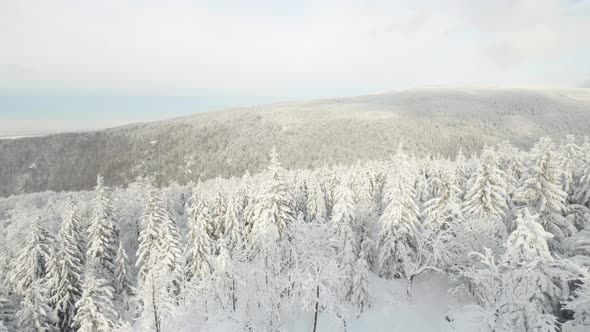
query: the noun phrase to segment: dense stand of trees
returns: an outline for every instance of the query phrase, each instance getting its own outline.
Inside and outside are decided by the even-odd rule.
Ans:
[[[484,148],[480,155],[465,157],[460,151],[454,159],[409,156],[401,146],[389,159],[350,166],[290,171],[283,168],[273,148],[268,169],[260,174],[202,182],[196,177],[189,185],[158,188],[158,175],[146,171],[129,187],[110,189],[99,175],[94,192],[62,194],[47,193],[8,198],[0,204],[4,211],[4,244],[0,273],[0,331],[125,331],[135,324],[142,330],[162,332],[168,321],[188,307],[204,321],[226,315],[247,331],[282,331],[288,315],[298,309],[311,312],[315,331],[319,315],[331,316],[345,326],[373,305],[369,282],[371,272],[382,278],[403,280],[407,286],[407,300],[411,302],[413,279],[429,271],[444,273],[457,280],[457,289],[466,292],[481,314],[483,331],[573,331],[590,327],[590,140],[579,143],[570,135],[560,145],[544,137],[529,151],[520,151],[508,143]]]

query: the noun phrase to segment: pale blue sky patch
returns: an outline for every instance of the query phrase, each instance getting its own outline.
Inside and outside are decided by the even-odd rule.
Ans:
[[[244,0],[199,1],[177,0],[166,1],[104,0],[20,0],[0,2],[0,97],[0,130],[64,130],[102,127],[137,121],[143,121],[220,108],[288,100],[358,95],[370,92],[434,84],[504,86],[544,86],[573,87],[581,85],[590,78],[590,49],[585,45],[590,38],[590,1],[538,0],[500,1],[478,1],[462,0],[409,2],[398,0],[351,1],[347,0],[306,1]],[[70,112],[83,112],[84,116],[72,122]]]

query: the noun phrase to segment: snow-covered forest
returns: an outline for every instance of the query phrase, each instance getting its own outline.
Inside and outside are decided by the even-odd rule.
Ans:
[[[440,331],[589,331],[590,324],[590,140],[568,136],[558,142],[543,137],[527,152],[505,142],[466,157],[460,150],[453,158],[412,154],[401,144],[394,154],[354,165],[292,170],[284,169],[274,149],[270,152],[267,169],[261,173],[202,181],[191,168],[191,157],[177,163],[191,183],[163,185],[146,158],[140,165],[141,175],[125,187],[111,187],[99,174],[94,191],[68,192],[42,192],[0,199],[0,331],[327,331],[394,330],[392,323],[403,318],[404,312],[384,309],[383,303],[396,303],[401,309],[417,305],[416,294],[436,294],[438,285],[445,284],[445,297],[455,299],[454,304],[422,319],[435,319]],[[365,315],[385,317],[383,326],[362,325]]]

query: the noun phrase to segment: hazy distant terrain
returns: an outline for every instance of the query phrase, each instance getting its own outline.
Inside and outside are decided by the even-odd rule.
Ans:
[[[476,151],[485,144],[493,144],[508,139],[517,146],[528,147],[541,136],[548,135],[559,141],[567,132],[580,137],[588,134],[590,126],[590,89],[485,89],[463,88],[427,88],[396,92],[390,92],[357,97],[276,104],[204,113],[152,123],[142,123],[93,132],[56,134],[50,136],[0,140],[0,195],[47,190],[75,190],[92,188],[98,173],[103,174],[110,185],[120,185],[132,179],[142,159],[149,159],[151,164],[164,175],[164,180],[184,182],[185,178],[182,168],[186,156],[194,154],[195,164],[190,168],[203,179],[218,176],[241,175],[245,170],[257,171],[266,166],[268,152],[274,144],[286,168],[304,168],[378,158],[394,151],[401,141],[409,151],[420,152],[428,151],[452,156],[458,146],[462,146],[466,153]]]

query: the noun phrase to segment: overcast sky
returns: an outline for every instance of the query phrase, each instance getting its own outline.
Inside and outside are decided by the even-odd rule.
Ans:
[[[64,130],[96,128],[131,122],[157,119],[213,109],[278,101],[356,95],[391,89],[402,89],[425,85],[542,86],[571,87],[590,85],[590,0],[473,1],[395,1],[376,0],[292,1],[270,0],[229,1],[137,0],[0,0],[0,133],[28,130]]]

